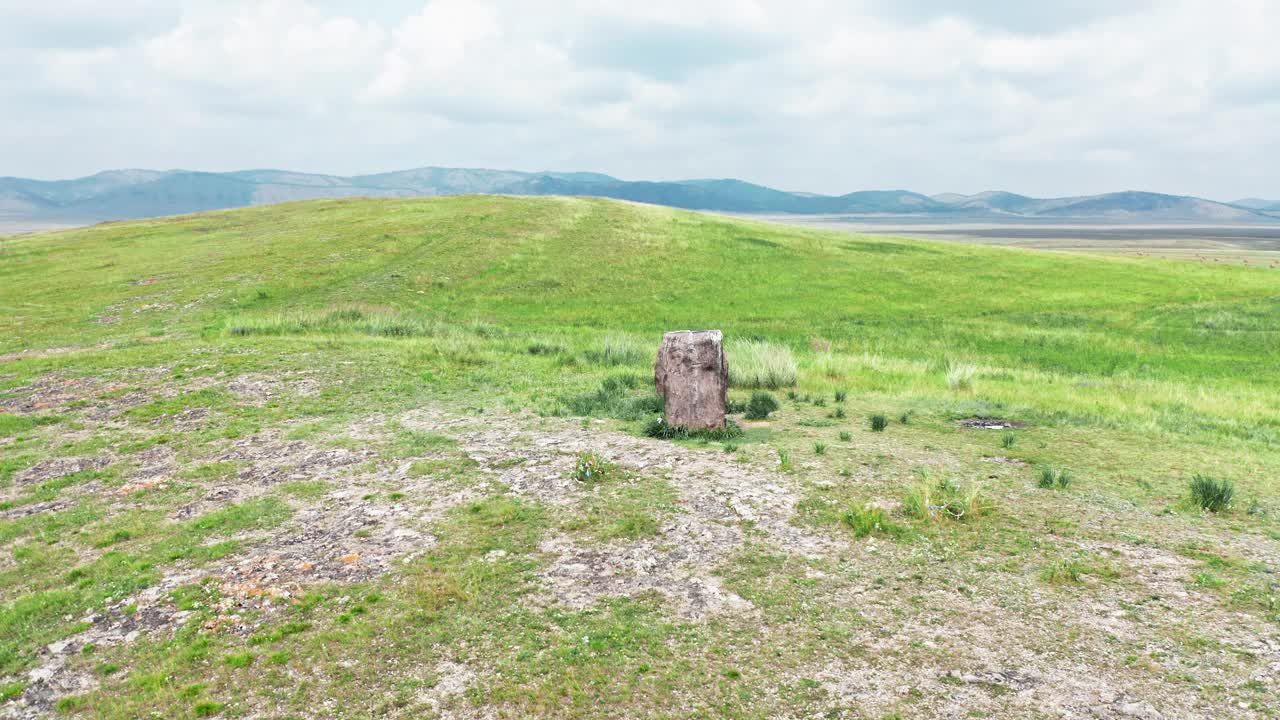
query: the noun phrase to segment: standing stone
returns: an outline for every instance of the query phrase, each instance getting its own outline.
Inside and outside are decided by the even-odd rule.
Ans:
[[[657,392],[665,400],[665,417],[668,425],[698,429],[717,429],[725,427],[725,414],[728,379],[728,366],[723,347],[723,336],[720,330],[676,331],[665,333],[655,366],[655,377]]]

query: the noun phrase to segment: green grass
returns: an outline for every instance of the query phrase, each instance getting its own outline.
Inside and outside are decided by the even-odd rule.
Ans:
[[[418,318],[385,310],[368,310],[353,306],[322,311],[304,311],[286,314],[253,315],[249,314],[230,315],[225,322],[225,333],[234,336],[318,334],[361,334],[375,336],[399,337],[428,336],[448,331],[444,326],[437,326]]]
[[[881,508],[869,506],[864,506],[849,511],[842,518],[844,522],[851,530],[855,537],[866,537],[872,535],[881,535],[898,538],[907,536],[909,532],[908,528],[896,522]]]
[[[718,442],[730,441],[742,437],[744,433],[741,428],[730,420],[726,420],[725,428],[690,428],[670,425],[661,416],[653,419],[645,425],[643,432],[647,437],[670,440],[702,440]]]
[[[350,717],[455,713],[569,717],[866,717],[937,715],[930,693],[940,673],[998,661],[1004,642],[1087,673],[1115,664],[1099,661],[1162,646],[1183,622],[1209,635],[1239,619],[1275,622],[1280,606],[1273,576],[1241,557],[1267,557],[1280,530],[1274,499],[1280,470],[1280,305],[1274,272],[1218,265],[1021,251],[829,233],[594,199],[462,197],[445,199],[320,201],[125,223],[6,240],[0,271],[0,354],[29,351],[0,363],[0,401],[18,404],[43,387],[40,407],[0,415],[0,700],[19,694],[45,646],[81,630],[80,618],[155,585],[168,572],[190,573],[166,598],[193,618],[175,633],[75,656],[103,687],[65,700],[65,712],[104,717],[244,715],[266,706],[283,716],[315,712]],[[452,509],[419,506],[420,540],[381,577],[306,584],[274,613],[243,612],[244,632],[201,631],[228,602],[213,575],[291,519],[365,506],[375,518],[393,503],[415,504],[426,487],[463,499]],[[736,409],[771,421],[717,435],[655,428],[675,445],[637,439],[662,459],[642,467],[609,432],[640,435],[662,411],[651,368],[663,331],[685,328],[723,329]],[[1143,563],[1099,547],[1182,554],[1188,538],[1241,555],[1178,575],[1199,600],[1192,613],[1148,578]],[[813,673],[842,668],[913,688],[884,702],[846,708]],[[540,486],[508,485],[505,472],[531,460],[512,425],[555,430],[555,461],[530,472],[563,496],[543,503]],[[1187,511],[1188,473],[1227,478],[1254,509],[1215,516]],[[443,660],[478,669],[481,682],[439,708],[419,703]],[[547,581],[566,567],[618,590],[578,608],[560,602]],[[1221,677],[1253,677],[1257,659],[1190,649],[1177,665]],[[27,482],[23,474],[51,460],[102,455],[114,459],[108,468]],[[1158,662],[1113,670],[1136,693],[1181,686]],[[251,453],[260,439],[309,445],[300,467],[273,469]],[[689,622],[679,605],[725,598],[716,585],[753,605]],[[1079,472],[1072,492],[1039,492],[1027,480],[1041,466]],[[1232,687],[1205,687],[1195,707],[1227,715],[1244,700]],[[1113,641],[1087,623],[1103,606],[1126,611],[1126,638]],[[1031,710],[979,692],[969,699],[973,716],[1008,716]],[[724,543],[699,585],[668,587],[714,543]],[[163,486],[115,494],[158,457]],[[691,546],[670,538],[701,512],[716,518]],[[1018,420],[1018,430],[1003,434],[958,424],[974,417]],[[361,458],[336,470],[307,466],[314,456],[350,452]],[[383,537],[374,524],[349,528],[354,546]],[[270,395],[245,395],[241,377],[270,379]],[[440,411],[454,422],[428,432],[412,423]],[[209,499],[244,482],[253,492],[243,501]],[[576,466],[587,439],[604,463]],[[1027,605],[1027,592],[1051,594],[1053,605]],[[773,547],[794,534],[810,552]]]
[[[729,367],[729,376],[731,385],[742,388],[758,388],[777,389],[795,385],[797,380],[798,366],[791,349],[783,345],[760,340],[747,340],[727,343],[726,353],[732,357]]]
[[[902,502],[904,512],[910,517],[924,521],[942,521],[971,522],[996,510],[994,503],[984,492],[982,486],[975,482],[964,484],[951,479],[945,479],[934,482],[925,477],[905,492]]]
[[[1105,420],[1187,434],[1260,442],[1276,441],[1275,360],[1267,350],[1278,329],[1272,277],[1262,270],[876,239],[850,250],[847,236],[591,200],[461,198],[431,201],[323,201],[116,225],[10,240],[0,282],[0,351],[147,336],[153,327],[149,313],[122,313],[118,324],[94,323],[93,317],[139,294],[129,282],[152,275],[166,278],[147,288],[180,308],[164,316],[167,335],[192,338],[209,328],[270,332],[281,339],[320,333],[395,338],[405,324],[436,353],[454,361],[485,362],[489,354],[474,331],[491,325],[536,336],[564,333],[585,352],[639,364],[642,353],[610,338],[647,338],[652,353],[662,330],[715,324],[727,333],[735,385],[836,384],[849,392],[929,396],[966,374],[988,399],[1029,405],[1067,422]],[[267,266],[289,268],[289,275],[256,283],[267,291],[244,290],[243,273]],[[833,352],[798,357],[792,347],[815,336],[833,338]],[[21,312],[20,299],[41,293],[48,299],[37,312]],[[745,232],[785,252],[736,242]],[[861,248],[872,244],[895,251],[870,257]]]
[[[1120,577],[1124,574],[1110,562],[1101,558],[1077,557],[1069,559],[1056,561],[1046,566],[1041,570],[1040,577],[1044,582],[1051,584],[1078,584],[1084,582],[1087,577],[1092,577],[1098,580],[1113,580]]]
[[[290,516],[290,508],[275,497],[266,497],[213,511],[187,522],[159,524],[135,516],[138,536],[118,530],[93,544],[109,549],[90,561],[62,568],[59,574],[42,577],[41,586],[0,608],[0,672],[11,671],[29,662],[32,647],[58,639],[78,627],[78,620],[86,610],[99,609],[105,598],[118,598],[151,585],[156,579],[156,565],[178,561],[200,563],[219,559],[234,551],[235,543],[217,542],[245,530],[277,526]],[[31,554],[22,558],[27,562],[0,574],[0,580],[11,587],[37,566],[38,556]],[[44,535],[46,544],[58,542],[52,537]]]
[[[645,344],[640,339],[616,333],[605,336],[599,349],[592,349],[585,352],[584,357],[591,363],[608,367],[619,366],[638,366],[656,361],[656,351],[651,343]]]

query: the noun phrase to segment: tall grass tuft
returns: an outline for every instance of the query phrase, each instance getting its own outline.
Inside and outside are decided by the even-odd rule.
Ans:
[[[883,432],[888,426],[888,418],[882,414],[875,414],[870,417],[869,422],[871,431],[876,432]]]
[[[796,360],[790,348],[785,346],[763,341],[744,341],[730,344],[727,349],[730,384],[735,387],[750,388],[778,389],[795,385],[798,371]]]
[[[599,350],[591,350],[584,353],[585,359],[590,363],[607,367],[640,365],[653,361],[656,357],[656,349],[651,352],[647,347],[631,336],[617,333],[613,333],[605,337]]]
[[[909,532],[907,528],[893,522],[888,515],[882,508],[867,505],[861,508],[855,508],[844,515],[842,519],[847,526],[852,530],[855,537],[861,538],[876,534],[897,538],[906,536]]]
[[[903,499],[903,509],[906,514],[917,519],[933,521],[940,520],[948,520],[960,522],[971,520],[991,512],[995,505],[987,498],[978,484],[974,483],[965,488],[951,480],[943,480],[933,484],[926,478],[907,491]]]
[[[1056,469],[1046,466],[1040,468],[1037,478],[1037,486],[1043,489],[1052,489],[1056,487],[1060,489],[1065,489],[1070,485],[1073,479],[1072,473],[1067,469]]]
[[[1235,493],[1234,484],[1229,480],[1219,480],[1196,473],[1190,484],[1190,490],[1193,501],[1202,509],[1216,513],[1229,508],[1233,501]]]
[[[947,388],[953,391],[966,391],[972,389],[973,381],[977,371],[977,366],[970,364],[958,363],[948,359],[944,368]]]
[[[746,407],[745,418],[751,420],[764,420],[768,418],[771,413],[777,411],[780,407],[780,405],[775,397],[768,392],[758,391],[753,393],[751,398]]]
[[[664,411],[663,399],[654,393],[644,377],[633,373],[627,373],[604,378],[596,390],[561,399],[570,415],[586,417],[608,417],[626,420],[640,420]]]
[[[255,315],[246,314],[233,316],[227,320],[224,329],[227,334],[237,336],[310,334],[358,334],[389,337],[415,337],[436,335],[447,331],[441,324],[387,310],[372,310],[355,307],[342,307],[323,311],[310,311],[285,314]]]

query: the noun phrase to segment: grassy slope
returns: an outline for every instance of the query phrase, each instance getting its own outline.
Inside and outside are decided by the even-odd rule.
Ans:
[[[833,341],[842,353],[883,355],[940,364],[945,358],[966,359],[992,368],[1102,379],[1108,389],[1083,395],[1106,407],[1113,392],[1156,382],[1155,399],[1167,403],[1209,402],[1157,384],[1211,386],[1233,400],[1217,408],[1223,422],[1276,412],[1277,365],[1276,278],[1272,272],[1171,262],[1112,259],[861,238],[719,219],[663,209],[587,200],[476,198],[436,201],[315,202],[128,224],[9,241],[0,281],[0,351],[150,334],[190,336],[243,308],[258,313],[318,309],[349,303],[373,305],[421,316],[481,321],[527,332],[624,331],[652,336],[674,327],[715,326],[732,336],[759,335],[804,347],[815,336]]]
[[[42,459],[167,445],[177,450],[181,482],[122,516],[86,499],[65,510],[0,521],[0,537],[13,548],[14,563],[3,567],[0,662],[8,674],[32,665],[34,649],[76,629],[70,618],[155,580],[155,565],[176,561],[204,567],[234,550],[214,544],[241,532],[286,521],[275,505],[246,505],[238,516],[184,524],[156,522],[196,496],[205,477],[226,473],[202,447],[288,426],[295,435],[348,443],[336,429],[375,410],[389,414],[430,404],[559,412],[606,377],[646,372],[644,355],[617,368],[589,361],[604,339],[650,349],[664,329],[719,326],[732,338],[755,336],[791,346],[799,357],[801,394],[849,390],[852,427],[868,412],[918,413],[901,446],[869,437],[840,447],[826,409],[797,404],[774,429],[770,444],[812,457],[817,440],[838,446],[794,471],[804,478],[833,477],[841,466],[886,467],[884,480],[910,474],[919,456],[941,448],[974,462],[995,449],[953,431],[951,416],[1004,413],[1034,424],[1006,454],[1030,463],[1066,464],[1090,480],[1076,502],[1089,522],[1122,508],[1175,509],[1190,472],[1227,474],[1265,509],[1259,516],[1235,515],[1227,527],[1246,538],[1271,534],[1280,425],[1280,293],[1275,272],[1154,260],[1097,258],[823,233],[598,200],[468,197],[439,200],[321,201],[128,223],[4,240],[0,248],[0,353],[19,353],[0,366],[0,395],[48,378],[111,382],[100,402],[163,385],[176,391],[127,411],[122,422],[99,426],[62,407],[0,415],[0,483],[7,511],[57,499],[74,483],[123,484],[129,464],[34,487],[17,487],[12,477]],[[593,702],[644,701],[661,710],[674,694],[709,714],[749,715],[760,698],[729,686],[716,663],[676,662],[710,640],[740,648],[735,628],[700,631],[673,622],[647,599],[612,606],[601,616],[502,615],[526,567],[517,563],[478,578],[464,559],[500,546],[523,558],[550,521],[544,509],[498,497],[445,522],[455,537],[404,580],[449,596],[437,583],[463,583],[463,617],[432,605],[431,642],[449,644],[487,636],[465,613],[514,634],[522,651],[488,658],[507,675],[533,683],[532,695],[501,684],[491,700],[546,713],[570,696],[574,710],[588,714]],[[105,687],[120,708],[196,711],[201,693],[152,683],[155,676],[204,677],[213,654],[243,651],[232,639],[180,641],[185,666],[167,644],[138,652],[136,675]],[[422,611],[418,594],[378,588],[398,600],[369,615],[374,627],[332,627],[280,651],[310,664],[329,642],[359,655],[369,633],[391,633]],[[1019,499],[1030,506],[989,537],[948,538],[976,555],[1036,547],[1020,574],[1051,560],[1027,528],[1065,521],[1051,502]],[[247,407],[225,389],[228,377],[298,373],[319,381],[320,392]],[[796,571],[792,559],[767,554],[727,572],[740,593],[765,609],[789,603],[771,583]],[[351,307],[409,328],[410,337],[380,337],[339,322],[309,333],[287,332],[300,320]],[[547,621],[573,635],[590,626],[619,642],[585,659],[566,646],[551,657],[521,655],[548,640],[539,628]],[[866,496],[859,487],[815,485],[806,507],[819,526]],[[243,701],[249,677],[214,662],[223,676],[210,690],[223,701]],[[948,362],[978,365],[973,390],[949,391],[943,377]],[[658,663],[667,660],[653,686],[620,685],[613,673]],[[295,696],[300,706],[341,695],[348,677]],[[396,653],[427,654],[430,643],[405,638]],[[797,630],[809,649],[813,626],[844,621],[824,616]],[[211,411],[200,424],[178,424],[191,408]],[[70,580],[58,569],[80,557],[85,571]],[[1235,563],[1241,589],[1256,581],[1246,563]],[[390,444],[384,456],[415,458],[420,451]],[[322,608],[348,591],[336,590],[314,600]],[[1211,520],[1178,519],[1190,533]],[[356,674],[361,683],[380,683],[377,672]],[[1159,525],[1141,526],[1141,535],[1159,537]],[[235,335],[235,326],[274,333]]]

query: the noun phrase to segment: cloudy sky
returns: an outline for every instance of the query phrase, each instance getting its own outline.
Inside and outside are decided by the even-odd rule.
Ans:
[[[61,179],[119,167],[219,170],[270,167],[351,175],[426,165],[601,171],[629,179],[737,177],[786,189],[833,193],[864,189],[974,192],[998,187],[1042,196],[1145,189],[1225,199],[1280,195],[1280,0],[844,0],[390,0],[371,10],[337,0],[0,0],[0,174]]]

